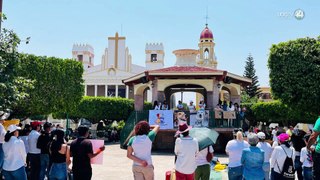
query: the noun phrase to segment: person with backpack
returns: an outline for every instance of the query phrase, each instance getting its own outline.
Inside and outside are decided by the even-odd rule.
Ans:
[[[273,153],[272,153],[270,162],[271,168],[271,180],[293,179],[295,179],[295,171],[294,167],[295,155],[295,149],[292,147],[290,147],[290,137],[289,135],[285,133],[281,133],[277,138],[280,145],[274,148]]]

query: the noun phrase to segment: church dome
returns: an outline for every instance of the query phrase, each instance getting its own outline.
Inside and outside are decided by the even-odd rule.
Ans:
[[[211,38],[213,38],[213,34],[211,30],[206,26],[204,30],[201,32],[200,39],[209,38],[213,39]]]

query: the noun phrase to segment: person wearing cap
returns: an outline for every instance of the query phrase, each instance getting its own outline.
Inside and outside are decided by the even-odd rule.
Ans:
[[[192,112],[196,111],[196,109],[194,105],[192,100],[190,100],[190,103],[188,107],[190,112]]]
[[[264,132],[259,132],[257,135],[259,139],[259,144],[258,142],[257,147],[263,150],[264,152],[264,160],[263,167],[265,180],[269,180],[270,178],[270,162],[271,155],[273,150],[271,146],[268,142],[265,142],[266,137]]]
[[[241,161],[242,153],[243,149],[250,147],[248,142],[243,140],[243,133],[237,129],[235,129],[233,134],[235,139],[231,140],[227,143],[225,151],[229,157],[228,172],[228,176],[229,180],[242,180],[243,176],[243,167]]]
[[[39,179],[40,174],[41,160],[40,162],[41,149],[37,148],[37,142],[40,135],[39,130],[40,132],[41,126],[41,122],[31,122],[32,130],[28,136],[28,142],[29,150],[28,155],[30,162],[30,179],[35,180]]]
[[[22,140],[18,139],[19,133],[19,131],[21,128],[15,125],[10,125],[7,132],[5,136],[5,143],[3,144],[4,156],[3,170],[2,174],[6,180],[27,180],[27,177],[25,169],[26,159],[26,153],[24,144]]]
[[[181,136],[176,139],[175,144],[174,151],[177,157],[175,162],[176,178],[178,180],[194,180],[194,173],[197,167],[196,160],[196,156],[199,151],[198,141],[190,136],[189,135],[189,131],[192,127],[187,125],[185,122],[184,124],[180,124],[178,130],[175,134]]]
[[[250,147],[248,148],[243,149],[241,159],[241,163],[243,166],[243,179],[248,180],[261,180],[265,179],[264,174],[263,168],[264,158],[264,152],[261,148],[256,147],[259,141],[258,135],[254,133],[250,133],[247,137]]]
[[[91,180],[92,174],[92,169],[91,165],[90,160],[105,150],[105,146],[101,146],[96,152],[93,152],[93,149],[91,141],[87,139],[89,135],[89,128],[86,126],[82,125],[78,127],[78,132],[79,136],[77,139],[73,140],[70,146],[70,157],[73,157],[72,169],[73,173],[73,178],[76,180]]]
[[[140,121],[140,122],[136,124],[134,131],[135,131],[135,136],[131,137],[128,143],[127,153],[127,157],[132,160],[133,160],[132,172],[135,180],[153,180],[154,178],[154,167],[152,161],[151,155],[152,143],[154,140],[160,128],[158,125],[150,126],[154,129],[150,131],[150,127],[149,123],[145,121]]]
[[[51,124],[47,122],[47,123],[44,124],[43,129],[44,129],[38,139],[37,144],[37,148],[41,149],[40,162],[40,180],[44,180],[46,175],[48,178],[49,166],[49,147],[48,145],[51,139],[50,135],[51,125]]]
[[[274,180],[281,179],[283,178],[281,174],[282,170],[280,167],[283,167],[286,159],[287,157],[291,157],[294,163],[295,159],[295,155],[294,154],[295,150],[294,148],[290,146],[290,137],[289,135],[285,133],[281,133],[278,137],[279,146],[275,147],[272,153],[270,161],[271,171],[271,179]]]
[[[4,142],[6,131],[3,125],[4,121],[4,120],[0,118],[0,172],[1,172],[3,164],[4,158],[4,154],[2,146],[5,141]]]

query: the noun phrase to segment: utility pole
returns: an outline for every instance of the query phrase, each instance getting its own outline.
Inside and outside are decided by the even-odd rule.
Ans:
[[[3,0],[0,0],[0,32],[1,34],[1,30],[2,16],[2,10]]]

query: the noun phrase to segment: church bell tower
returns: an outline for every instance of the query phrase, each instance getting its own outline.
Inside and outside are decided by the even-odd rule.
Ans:
[[[208,24],[206,24],[206,26],[203,31],[202,31],[200,36],[200,40],[198,44],[199,48],[199,56],[197,60],[197,64],[198,66],[214,68],[215,70],[217,67],[217,62],[214,50],[214,47],[215,45],[212,31],[208,28]]]
[[[165,56],[163,44],[161,43],[147,43],[145,48],[146,58],[146,62],[145,60],[146,65],[146,69],[148,70],[159,69],[164,67],[164,56]]]

